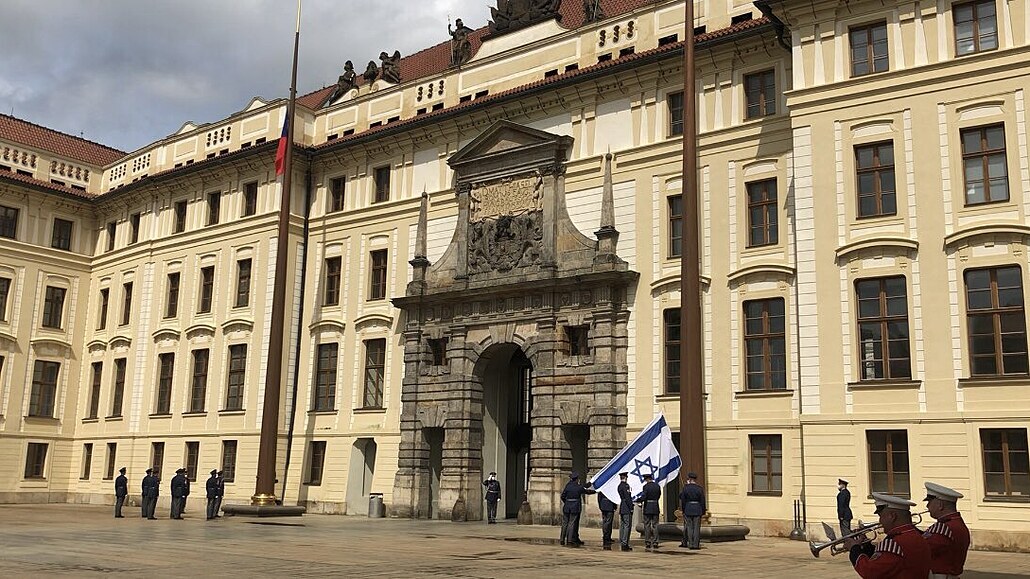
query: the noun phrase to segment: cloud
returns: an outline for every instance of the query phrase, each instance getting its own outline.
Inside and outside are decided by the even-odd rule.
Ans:
[[[4,0],[4,15],[0,22],[0,111],[131,152],[172,133],[186,121],[213,122],[243,108],[253,96],[272,98],[288,96],[296,6],[287,0],[180,1],[96,0],[89,2],[25,0]],[[345,60],[353,60],[359,68],[383,51],[409,54],[447,40],[447,21],[460,17],[473,29],[486,23],[490,12],[486,0],[308,0],[304,1],[297,92],[303,94],[335,82]]]

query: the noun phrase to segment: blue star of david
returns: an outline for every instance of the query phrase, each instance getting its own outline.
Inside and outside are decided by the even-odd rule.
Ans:
[[[635,468],[629,472],[636,477],[643,483],[645,475],[653,476],[657,473],[658,469],[651,461],[650,457],[647,457],[643,462],[634,458]]]

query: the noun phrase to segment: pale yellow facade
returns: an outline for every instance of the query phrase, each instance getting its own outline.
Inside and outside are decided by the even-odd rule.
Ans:
[[[957,58],[952,2],[776,2],[759,7],[732,0],[699,3],[698,102],[701,156],[699,186],[705,354],[707,489],[714,522],[748,524],[754,533],[786,536],[793,528],[793,501],[803,499],[810,537],[819,537],[819,521],[836,522],[836,480],[851,480],[855,516],[871,519],[871,446],[879,431],[904,432],[906,487],[900,454],[892,464],[894,490],[919,500],[923,480],[934,480],[966,494],[959,506],[979,548],[1027,549],[1030,544],[1030,489],[1019,491],[1019,464],[1009,464],[1013,492],[1003,496],[985,487],[983,429],[1024,434],[1030,421],[1030,375],[973,376],[963,273],[969,269],[1016,265],[1026,297],[1030,171],[1025,110],[1030,12],[1025,0],[997,1],[997,47]],[[662,410],[674,430],[679,423],[679,396],[666,392],[666,311],[680,307],[680,258],[670,253],[670,199],[682,191],[682,139],[671,128],[670,96],[682,91],[683,2],[661,0],[570,30],[550,21],[485,41],[468,64],[393,85],[380,81],[347,92],[336,102],[298,105],[288,301],[277,493],[316,512],[364,514],[372,491],[391,504],[399,451],[404,319],[388,298],[404,295],[411,273],[420,195],[428,194],[427,258],[439,260],[454,231],[458,212],[448,158],[500,119],[574,138],[565,178],[569,218],[589,238],[599,227],[604,154],[611,150],[618,253],[640,277],[630,296],[627,411],[630,438]],[[0,335],[0,501],[112,503],[110,468],[128,466],[132,492],[163,442],[163,473],[196,464],[198,483],[236,451],[226,502],[247,502],[253,491],[266,365],[280,187],[272,162],[286,102],[257,100],[223,121],[183,129],[108,166],[90,167],[89,200],[46,188],[52,152],[40,150],[33,183],[0,178],[0,205],[20,209],[16,239],[0,239],[0,274],[13,280]],[[911,378],[871,380],[866,373],[871,357],[859,339],[856,281],[903,277]],[[745,305],[780,298],[784,305],[783,389],[748,389]],[[961,130],[999,125],[1003,127],[1008,200],[967,205]],[[893,148],[896,202],[894,214],[859,218],[856,148],[890,142]],[[888,70],[853,78],[852,37],[861,25],[885,24]],[[34,363],[39,359],[61,363],[53,418],[29,417]],[[752,244],[748,188],[772,180],[775,243]],[[756,488],[752,445],[778,439],[780,452],[777,488]],[[749,118],[746,80],[765,72],[774,83],[771,114]],[[381,404],[368,404],[365,389],[369,344],[384,339]],[[46,286],[68,288],[61,330],[43,329],[40,323]],[[336,344],[334,391],[318,393],[319,346]],[[53,217],[75,222],[71,251],[51,249]],[[30,442],[48,444],[43,476],[26,476]],[[206,391],[193,395],[198,350],[208,350]],[[121,360],[126,370],[122,410],[114,411],[114,391]],[[91,418],[93,365],[102,369],[97,416]],[[388,199],[376,202],[376,174],[388,166]],[[336,304],[327,270],[337,257],[341,268]],[[246,301],[241,306],[240,267],[251,261]],[[325,443],[323,468],[313,471],[313,443]],[[169,286],[178,274],[177,310],[169,316]],[[332,187],[344,182],[343,207],[333,207]],[[372,254],[386,250],[386,268],[374,268]],[[132,305],[123,319],[126,283],[132,283]],[[162,381],[161,366],[174,355],[170,380]],[[99,320],[103,291],[108,295],[107,324]],[[288,472],[284,470],[291,422],[293,433]],[[203,271],[214,267],[209,297]],[[385,271],[385,295],[373,293]],[[87,445],[92,445],[91,468],[84,470]]]

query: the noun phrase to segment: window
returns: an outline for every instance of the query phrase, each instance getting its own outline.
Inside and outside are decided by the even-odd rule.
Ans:
[[[589,327],[584,325],[579,326],[565,326],[564,329],[567,341],[569,356],[587,356],[590,354],[588,338],[588,333]]]
[[[60,363],[37,360],[35,362],[30,397],[30,403],[28,416],[49,418],[53,417]]]
[[[751,471],[752,475],[751,492],[755,494],[770,494],[779,495],[782,491],[782,437],[778,435],[749,435],[751,452]]]
[[[682,135],[684,130],[684,92],[671,93],[667,97],[667,104],[669,116],[669,124],[668,133],[670,137],[675,136]]]
[[[187,477],[190,482],[194,482],[197,480],[197,476],[199,457],[200,443],[196,441],[189,441],[185,443],[185,467],[187,471]]]
[[[858,309],[859,355],[861,362],[861,380],[895,380],[911,378],[906,279],[902,276],[884,278],[860,280],[855,283]]]
[[[955,4],[952,9],[954,19],[956,55],[960,56],[997,49],[998,45],[998,32],[995,0],[984,0],[962,4]]]
[[[849,33],[851,52],[851,58],[852,78],[872,73],[883,72],[889,70],[888,49],[886,21],[864,26],[851,28]]]
[[[220,211],[220,201],[221,193],[216,191],[207,194],[208,210],[207,225],[214,225],[219,223]]]
[[[158,415],[165,415],[170,414],[170,406],[174,367],[174,353],[163,353],[159,355],[159,367],[158,384],[155,408],[154,412]]]
[[[109,222],[106,227],[107,239],[107,244],[106,251],[110,252],[115,249],[116,237],[116,222]]]
[[[1028,458],[1028,443],[1027,430],[1022,428],[1010,428],[1006,429],[981,429],[980,434],[983,456],[986,498],[997,498],[1030,500],[1030,458]]]
[[[151,467],[153,470],[153,475],[159,479],[161,478],[161,472],[162,470],[165,446],[164,442],[153,442],[151,450]]]
[[[174,226],[173,233],[179,233],[185,231],[186,226],[187,208],[187,201],[185,200],[174,203]]]
[[[209,349],[198,349],[192,351],[193,363],[193,374],[190,395],[190,401],[189,412],[194,413],[204,412],[205,408],[209,358]]]
[[[229,366],[225,410],[242,410],[245,381],[246,367],[247,345],[243,344],[229,346]]]
[[[201,284],[198,308],[198,313],[210,313],[212,308],[213,289],[215,266],[208,266],[201,268]]]
[[[244,184],[244,198],[243,217],[251,216],[256,214],[257,208],[258,186],[257,182],[252,182]]]
[[[777,98],[774,69],[761,72],[745,75],[744,80],[746,103],[746,119],[753,119],[775,114]]]
[[[130,216],[130,244],[136,244],[139,240],[139,235],[141,215],[140,213],[135,213]]]
[[[16,239],[17,227],[19,215],[19,209],[0,205],[0,237],[12,239]]]
[[[93,448],[93,443],[85,443],[83,446],[83,456],[82,471],[80,476],[80,480],[90,480],[91,471]]]
[[[237,261],[237,281],[235,303],[235,308],[248,307],[249,303],[251,280],[251,273],[252,259],[242,259]]]
[[[677,195],[668,197],[669,227],[669,245],[668,254],[669,258],[681,257],[682,251],[683,225],[683,210],[682,197]]]
[[[180,286],[180,272],[172,272],[167,275],[168,280],[166,306],[165,318],[173,318],[177,316],[177,312]]]
[[[1003,124],[966,129],[961,131],[963,162],[963,171],[967,205],[1005,201],[1009,199],[1005,137]]]
[[[7,302],[12,281],[10,278],[0,277],[0,321],[7,321]]]
[[[51,246],[56,249],[65,250],[70,250],[72,238],[73,222],[62,219],[56,217],[54,220]]]
[[[855,147],[856,170],[858,201],[858,217],[867,217],[896,215],[897,208],[893,143],[889,141],[875,144]]]
[[[390,187],[391,169],[388,165],[384,167],[379,167],[374,170],[375,192],[374,203],[379,203],[388,201],[390,197]]]
[[[309,462],[305,484],[313,486],[321,485],[322,479],[326,446],[326,441],[311,441],[309,447]]]
[[[315,395],[313,410],[318,411],[332,411],[335,406],[336,383],[338,350],[338,344],[319,344],[318,353]]]
[[[440,338],[438,339],[429,339],[428,342],[431,352],[433,366],[447,366],[447,352],[448,338]]]
[[[110,417],[118,417],[122,416],[122,412],[124,389],[126,374],[126,358],[119,358],[114,361],[115,367],[115,377],[112,398],[112,407]]]
[[[383,397],[386,339],[373,339],[364,341],[365,349],[365,370],[363,408],[383,408]]]
[[[672,308],[663,310],[664,342],[664,390],[666,394],[680,393],[680,377],[681,369],[680,365],[681,355],[681,308]]]
[[[117,443],[107,443],[107,451],[105,473],[104,479],[109,480],[113,479],[115,470],[117,450]]]
[[[48,448],[48,444],[44,443],[28,443],[24,477],[26,479],[44,479],[46,457]]]
[[[907,498],[910,496],[907,434],[906,430],[871,430],[866,432],[869,451],[870,479],[870,491],[889,494]]]
[[[334,306],[339,304],[341,281],[341,257],[332,257],[325,260],[326,273],[325,278],[325,290],[323,302],[323,306]]]
[[[108,313],[110,292],[109,288],[104,288],[99,291],[100,299],[97,330],[103,330],[106,328]]]
[[[225,440],[222,444],[222,454],[221,467],[224,482],[234,482],[235,476],[236,459],[237,451],[237,441],[233,440]]]
[[[972,376],[1028,374],[1027,342],[1021,269],[1017,266],[969,270],[964,273],[967,303],[967,325]]]
[[[330,191],[330,205],[329,212],[338,212],[344,210],[345,194],[345,185],[346,181],[344,177],[338,177],[330,179],[329,193]]]
[[[373,300],[386,299],[388,252],[385,248],[380,250],[375,250],[371,252],[371,265],[370,288],[369,299]]]
[[[778,243],[778,222],[777,183],[776,178],[757,182],[747,183],[748,207],[749,247],[754,247],[768,245],[774,245]]]
[[[102,362],[94,362],[91,364],[92,370],[92,380],[89,403],[87,418],[92,419],[98,418],[102,379]]]
[[[123,303],[121,325],[124,326],[129,324],[131,319],[133,288],[133,282],[128,282],[123,284]]]
[[[66,293],[66,289],[57,287],[47,286],[45,290],[45,297],[43,314],[42,319],[42,328],[61,329],[62,322],[64,301]]]
[[[747,375],[746,384],[747,390],[769,390],[786,389],[785,318],[785,303],[783,298],[744,301],[746,366]]]

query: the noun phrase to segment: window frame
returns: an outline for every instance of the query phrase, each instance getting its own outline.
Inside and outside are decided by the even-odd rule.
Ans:
[[[133,282],[125,282],[123,285],[123,301],[122,314],[120,326],[128,326],[131,322],[131,315],[133,296],[133,292],[134,286]]]
[[[109,312],[110,288],[106,287],[99,290],[99,295],[100,301],[99,306],[97,331],[106,330]]]
[[[256,215],[257,211],[258,193],[258,184],[256,180],[243,184],[243,207],[241,217],[247,217]]]
[[[34,363],[31,386],[29,407],[27,416],[35,418],[54,418],[54,413],[57,401],[57,390],[59,386],[60,374],[62,363],[53,361],[36,359]]]
[[[89,481],[91,477],[92,459],[94,443],[83,443],[83,452],[82,471],[81,469],[79,480]]]
[[[967,2],[956,2],[951,6],[952,20],[952,31],[954,38],[954,48],[956,58],[998,50],[1000,46],[1000,30],[998,24],[998,16],[997,5],[994,0],[974,0]],[[980,31],[981,21],[979,14],[980,6],[991,5],[994,9],[994,28],[995,46],[990,48],[982,48]],[[966,53],[961,51],[958,27],[960,23],[957,18],[958,10],[967,6],[971,9],[972,39],[972,49]]]
[[[105,445],[107,449],[104,480],[110,480],[114,479],[114,474],[116,465],[117,453],[117,442],[109,442]]]
[[[786,300],[782,297],[770,297],[742,301],[743,324],[745,392],[771,392],[788,390],[787,355],[787,323]],[[749,359],[759,357],[751,355],[749,347],[751,343],[761,343],[762,381],[761,386],[756,386],[751,377],[758,373],[750,371]],[[748,308],[751,304],[761,304],[761,318],[749,317]],[[762,328],[758,333],[751,333],[748,322],[759,318]],[[772,319],[776,317],[782,317],[782,332],[773,331]],[[782,373],[774,370],[774,360],[777,356],[782,357]],[[770,306],[778,302],[782,316],[774,316]],[[775,341],[781,342],[782,354],[775,354],[772,349]],[[781,377],[783,386],[778,388],[775,384],[778,373]]]
[[[44,297],[44,306],[40,323],[42,328],[57,330],[63,330],[63,313],[68,289],[60,286],[49,286],[45,286]]]
[[[908,440],[908,431],[904,429],[867,429],[866,434],[869,486],[870,492],[877,492],[889,494],[908,499],[911,495],[911,464]],[[874,453],[884,453],[886,471],[874,470]],[[875,473],[884,473],[887,488],[874,488]],[[895,455],[901,453],[905,456],[906,470],[899,470],[895,464]],[[904,474],[907,487],[902,493],[899,487],[896,477],[899,473]],[[874,447],[874,436],[883,436],[883,450]],[[904,448],[900,450],[895,450],[895,443],[900,440],[904,440]]]
[[[389,164],[373,168],[373,181],[374,185],[373,192],[374,194],[372,204],[387,203],[390,199],[391,180],[392,176],[391,174],[392,168]]]
[[[20,209],[4,205],[0,205],[0,238],[5,238],[13,240],[17,240],[18,224],[20,216]]]
[[[674,259],[681,258],[683,250],[684,229],[685,223],[683,216],[683,210],[682,195],[667,195],[668,229],[667,259]],[[677,227],[679,235],[677,237]]]
[[[368,301],[385,300],[387,296],[389,258],[388,249],[378,249],[370,251],[369,256],[370,261],[369,292]]]
[[[856,342],[858,349],[856,358],[859,362],[860,373],[859,382],[892,382],[912,380],[912,337],[909,322],[909,311],[907,278],[903,275],[894,276],[874,277],[856,279],[853,284],[856,303]],[[880,358],[872,358],[873,366],[878,360],[882,366],[882,377],[874,377],[870,378],[866,376],[862,330],[865,325],[877,325],[880,333]],[[903,321],[906,334],[904,340],[907,345],[908,358],[890,358],[890,343],[902,340],[890,338],[889,326]],[[863,317],[861,303],[871,298],[863,298],[859,285],[875,283],[879,286],[876,299],[878,303],[878,315]],[[889,301],[901,297],[904,301],[904,315],[891,315],[889,311]],[[902,296],[888,294],[887,283],[900,280],[905,290]],[[907,360],[907,375],[894,375],[892,364],[895,360],[900,361]]]
[[[252,267],[253,265],[252,258],[237,259],[237,269],[236,289],[234,303],[234,308],[244,308],[249,307],[252,281]]]
[[[345,175],[331,178],[329,179],[329,202],[328,213],[336,213],[344,210],[345,205],[346,179]]]
[[[305,471],[305,479],[304,484],[308,486],[321,486],[324,473],[324,464],[327,442],[325,441],[310,441],[308,452],[308,467]]]
[[[191,376],[189,413],[203,413],[206,409],[206,402],[208,379],[210,367],[210,348],[198,348],[191,350],[192,369]]]
[[[165,442],[161,441],[152,441],[151,446],[150,460],[151,464],[150,466],[153,470],[153,475],[159,479],[160,479],[164,461],[165,451]]]
[[[322,304],[323,307],[334,307],[340,305],[340,297],[342,281],[342,256],[326,257],[324,261],[325,269],[325,281]]]
[[[182,233],[186,231],[188,212],[188,200],[180,200],[173,203],[173,233]]]
[[[221,457],[221,462],[222,480],[226,483],[233,483],[235,479],[236,467],[238,448],[238,440],[222,440]]]
[[[91,382],[89,402],[86,419],[94,420],[98,418],[102,386],[103,368],[103,361],[96,361],[91,363],[92,377]]]
[[[745,98],[745,120],[753,120],[777,114],[778,94],[776,88],[776,69],[772,68],[752,73],[744,74],[742,80]],[[768,88],[767,81],[771,81],[772,97],[771,102],[767,97],[766,93]],[[757,80],[757,94],[752,89],[751,84],[752,80]],[[757,112],[752,115],[751,110],[753,106],[757,106]],[[757,102],[752,102],[753,97],[758,98]]]
[[[335,405],[339,352],[339,344],[335,342],[319,343],[316,349],[316,361],[315,384],[311,409],[315,412],[331,412],[336,410]]]
[[[749,495],[774,496],[783,496],[783,437],[779,434],[751,434],[747,436],[749,440],[750,476]],[[756,460],[764,457],[765,471],[761,473],[755,469]],[[756,489],[759,476],[764,477],[766,485],[766,490]],[[774,461],[777,457],[780,461],[779,471],[774,470]],[[779,485],[776,484],[776,477],[779,477]],[[760,455],[757,451],[763,451]]]
[[[984,500],[1002,502],[1030,502],[1030,493],[1023,495],[1015,494],[1012,479],[1013,475],[1024,476],[1030,480],[1030,472],[1015,472],[1012,468],[1012,455],[1016,453],[1028,454],[1028,430],[1024,428],[1009,427],[1011,428],[979,428],[982,467],[984,484]],[[988,452],[1000,454],[1002,461],[1002,472],[988,471]],[[991,492],[989,479],[990,475],[1002,475],[1003,492]],[[985,435],[1001,435],[1001,448],[988,450]],[[1022,434],[1022,448],[1012,449],[1009,442],[1009,436]]]
[[[226,374],[226,394],[224,411],[243,411],[246,380],[246,373],[248,349],[247,344],[233,344],[228,347],[228,366]]]
[[[851,79],[890,71],[890,52],[889,29],[886,19],[849,27],[848,36],[848,45]],[[873,30],[882,26],[884,30],[884,38],[883,42],[885,49],[882,59],[887,65],[883,70],[876,70],[876,51],[873,39]],[[855,48],[855,41],[857,33],[864,33],[866,45],[866,58],[863,62],[854,60]],[[860,62],[868,63],[869,71],[862,73],[856,72],[855,65]]]
[[[1011,191],[1010,174],[1008,162],[1005,122],[961,128],[959,132],[962,158],[963,193],[964,207],[976,207],[996,203],[1005,203],[1011,201]],[[1005,195],[1004,199],[992,199],[991,191],[990,157],[998,154],[1002,157],[1005,173],[1004,177]],[[979,157],[981,160],[982,179],[984,200],[973,202],[969,200],[970,183],[967,171],[967,161]],[[1001,128],[1003,148],[999,149],[987,149],[987,131]],[[965,135],[975,131],[980,133],[980,150],[973,152],[967,152]]]
[[[4,276],[0,276],[0,322],[8,322],[7,312],[11,286],[14,284],[14,279]]]
[[[220,221],[221,197],[221,191],[207,192],[207,202],[208,212],[206,225],[208,226],[217,225]]]
[[[386,338],[374,338],[363,340],[364,358],[362,409],[385,409],[385,376]],[[373,354],[379,354],[374,360]]]
[[[212,311],[214,295],[215,265],[210,265],[201,267],[200,274],[200,285],[198,299],[198,305],[197,314],[210,314]]]
[[[111,413],[107,418],[119,418],[123,415],[124,393],[124,389],[127,370],[127,358],[123,357],[114,359],[114,378],[111,405]]]
[[[24,476],[24,480],[46,480],[46,465],[49,448],[49,444],[42,442],[28,442],[26,448],[26,454]]]
[[[200,450],[200,441],[186,441],[185,444],[184,454],[185,460],[184,459],[187,477],[190,482],[196,482],[197,480]]]
[[[683,90],[666,94],[666,105],[668,114],[667,137],[673,137],[682,136],[684,131],[684,114],[685,102]]]
[[[130,215],[130,245],[133,244],[138,243],[139,239],[139,234],[141,218],[141,213],[137,212]]]
[[[855,214],[857,219],[867,219],[896,216],[898,212],[897,178],[896,157],[894,151],[894,141],[892,139],[877,142],[856,144],[853,149],[855,168],[855,184],[856,206]],[[861,187],[861,178],[866,175],[873,175],[873,190],[871,194],[863,194]],[[862,199],[871,196],[875,201],[875,209],[873,213],[864,214]],[[861,166],[860,156],[862,152],[871,150],[873,155],[872,165],[865,167]],[[892,173],[894,181],[894,190],[886,191],[883,186],[884,175],[888,173]],[[891,212],[884,209],[884,196],[894,196],[894,210]],[[890,147],[891,164],[883,164],[881,160],[883,149]]]
[[[53,221],[52,231],[51,248],[66,251],[71,251],[74,228],[74,222],[69,220],[64,219],[54,216]]]
[[[171,414],[171,401],[174,376],[175,352],[165,352],[158,355],[158,365],[157,386],[155,394],[155,400],[153,414],[162,416]]]
[[[681,329],[682,307],[663,309],[663,344],[664,352],[663,369],[663,392],[667,395],[680,394],[681,356]],[[670,336],[675,330],[675,340]]]
[[[117,224],[114,220],[106,224],[107,243],[106,248],[106,252],[110,252],[114,250],[116,246],[116,242]]]
[[[779,244],[778,233],[779,224],[778,215],[778,180],[773,178],[744,183],[747,195],[747,248],[774,246]],[[761,224],[756,224],[752,219],[752,209],[761,209],[763,219]],[[754,234],[757,229],[762,232],[761,241],[756,241]],[[756,201],[752,195],[757,192],[761,194],[761,198]]]
[[[1011,316],[1022,323],[1023,347],[1023,365],[1030,370],[1030,359],[1028,359],[1028,340],[1026,324],[1026,315],[1025,292],[1022,268],[1016,263],[997,266],[978,268],[970,268],[963,271],[963,289],[965,298],[967,346],[969,358],[970,377],[1026,376],[1030,375],[1030,371],[1018,372],[1005,372],[1005,335],[1015,335],[1021,332],[1004,331],[1002,320],[1004,316]],[[985,358],[987,355],[976,355],[975,338],[986,334],[972,332],[973,317],[991,316],[995,369],[1002,371],[991,374],[976,372],[976,358]],[[972,308],[970,302],[970,293],[969,275],[978,272],[989,272],[989,285],[986,289],[990,292],[991,308]],[[1014,286],[999,287],[998,282],[999,271],[1014,269],[1018,272],[1020,305],[1016,306],[1002,306],[998,290],[1014,290]],[[1021,354],[1014,351],[1010,356]],[[984,291],[981,287],[973,291]]]
[[[168,272],[167,278],[166,304],[164,318],[167,319],[176,318],[178,315],[178,305],[180,293],[181,272]]]

